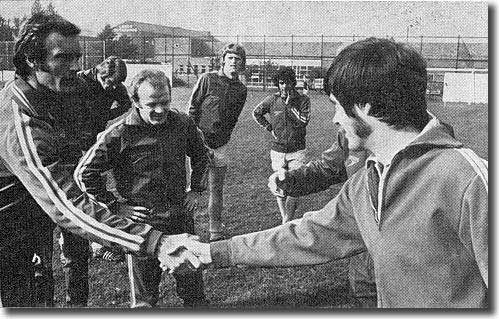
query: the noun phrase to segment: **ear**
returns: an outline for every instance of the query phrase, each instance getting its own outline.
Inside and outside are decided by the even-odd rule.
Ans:
[[[25,56],[26,62],[28,66],[32,69],[36,69],[38,65],[38,64],[35,60],[28,58],[30,57]]]
[[[354,110],[357,115],[358,116],[365,121],[368,121],[368,118],[372,116],[369,115],[370,108],[371,110],[371,104],[369,103],[367,103],[363,105],[357,104],[354,105]]]

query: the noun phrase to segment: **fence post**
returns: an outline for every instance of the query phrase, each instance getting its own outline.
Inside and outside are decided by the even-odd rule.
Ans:
[[[320,67],[320,73],[322,79],[324,75],[323,74],[323,58],[324,42],[324,36],[322,33],[321,38],[321,50]]]
[[[294,65],[294,36],[292,33],[291,38],[291,67],[295,66]]]
[[[458,35],[457,47],[456,58],[456,63],[455,68],[458,69],[459,57],[460,41],[460,35]]]
[[[173,28],[172,32],[171,49],[171,57],[172,75],[172,83],[173,83],[174,65],[175,65],[174,63],[175,53],[174,55],[175,41],[175,28]],[[190,46],[190,43],[189,44]]]
[[[263,91],[266,91],[266,83],[267,79],[266,68],[266,37],[264,34],[263,39]]]
[[[423,52],[423,35],[421,35],[420,40],[420,53],[422,56]]]

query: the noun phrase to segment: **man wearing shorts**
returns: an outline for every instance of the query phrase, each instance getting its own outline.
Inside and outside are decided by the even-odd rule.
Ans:
[[[217,241],[225,238],[224,229],[221,216],[223,208],[223,187],[227,166],[227,144],[245,103],[247,95],[247,89],[238,77],[239,72],[243,71],[245,67],[246,56],[245,49],[239,44],[230,43],[223,48],[221,54],[221,67],[219,71],[205,73],[201,75],[194,89],[189,102],[189,113],[198,127],[203,133],[206,143],[213,151],[213,160],[210,166],[208,178],[208,187],[209,193],[208,206],[210,241]]]
[[[305,95],[300,94],[296,89],[296,76],[294,70],[290,67],[284,67],[279,69],[274,78],[274,84],[278,87],[279,91],[274,94],[267,97],[254,109],[253,115],[256,122],[270,132],[274,139],[272,145],[270,154],[273,170],[277,171],[281,169],[290,170],[295,169],[304,164],[306,148],[305,143],[306,129],[310,116],[310,99]],[[289,196],[284,197],[276,196],[277,201],[281,215],[283,224],[293,219],[298,203],[298,198]]]

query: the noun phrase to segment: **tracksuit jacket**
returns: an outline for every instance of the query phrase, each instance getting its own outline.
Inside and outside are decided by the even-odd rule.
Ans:
[[[186,155],[190,157],[192,166],[191,191],[202,191],[206,188],[203,177],[206,171],[208,160],[208,149],[205,145],[200,132],[188,115],[175,110],[169,110],[167,114],[167,122],[157,125],[149,125],[142,120],[137,109],[133,107],[124,118],[112,125],[98,136],[97,142],[83,157],[75,171],[75,177],[81,189],[95,196],[98,201],[113,202],[117,200],[111,192],[107,191],[105,180],[100,176],[106,171],[112,169],[119,195],[127,200],[127,204],[142,206],[152,210],[163,218],[169,218],[163,214],[169,214],[168,207],[182,207],[185,199],[186,180],[185,159]]]
[[[201,75],[191,95],[189,113],[203,133],[206,143],[210,148],[215,149],[220,147],[228,143],[232,132],[240,115],[245,103],[247,95],[247,89],[239,79],[231,79],[224,75],[221,68],[219,71],[205,73]]]
[[[437,124],[420,135],[396,155],[381,177],[379,190],[378,205],[374,206],[374,202],[368,186],[370,161],[346,182],[337,196],[319,211],[305,213],[302,218],[268,230],[237,236],[227,240],[210,244],[214,264],[219,266],[242,265],[267,266],[290,266],[318,264],[347,257],[368,250],[374,261],[379,307],[420,308],[463,308],[487,307],[488,283],[488,163],[477,157],[471,150],[463,148],[461,143],[451,137],[443,125]]]
[[[272,150],[282,153],[290,153],[305,149],[306,145],[305,136],[306,138],[306,127],[310,118],[310,100],[308,96],[302,95],[294,89],[289,94],[288,102],[283,100],[279,92],[267,97],[260,103],[256,107],[253,112],[253,116],[256,122],[270,132],[274,131],[277,138],[272,143]],[[269,120],[265,119],[265,114],[269,114]]]
[[[87,239],[106,245],[123,247],[127,251],[134,252],[141,255],[154,255],[162,234],[148,225],[136,223],[116,215],[103,203],[96,200],[80,190],[73,177],[75,165],[71,159],[67,160],[67,143],[66,133],[60,125],[51,110],[58,108],[57,101],[50,92],[45,92],[41,89],[35,90],[23,79],[19,78],[6,84],[0,93],[0,130],[3,135],[0,140],[0,175],[1,179],[0,192],[4,208],[17,204],[25,198],[32,196],[54,222],[70,231]],[[30,227],[37,227],[31,223]]]

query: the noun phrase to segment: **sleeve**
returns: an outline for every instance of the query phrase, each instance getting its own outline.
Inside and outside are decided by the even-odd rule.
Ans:
[[[289,104],[289,112],[291,115],[292,122],[295,127],[303,127],[307,125],[310,119],[310,115],[311,105],[310,100],[307,96],[301,95],[300,102],[297,106],[292,103]]]
[[[21,102],[11,101],[10,119],[3,117],[2,122],[2,130],[5,134],[0,149],[0,157],[9,164],[9,169],[22,183],[37,202],[55,223],[71,232],[90,240],[95,241],[107,246],[121,246],[124,250],[138,254],[154,256],[161,237],[162,233],[152,229],[149,225],[134,223],[130,220],[112,214],[106,205],[93,199],[79,189],[73,177],[74,165],[64,165],[61,161],[58,152],[56,135],[51,126],[46,122],[28,115],[21,107]]]
[[[131,108],[132,104],[128,95],[126,88],[123,84],[121,84],[117,86],[114,96],[115,98],[114,104],[116,104],[116,107],[112,107],[110,110],[108,121],[112,120],[120,116],[125,113]]]
[[[212,243],[210,247],[213,262],[216,267],[227,267],[237,265],[276,267],[310,265],[319,264],[351,256],[367,250],[353,215],[351,205],[347,199],[347,195],[344,186],[341,192],[321,210],[307,213],[301,218],[267,230],[236,236],[228,240]]]
[[[86,193],[94,197],[94,199],[111,207],[117,200],[113,193],[108,191],[106,185],[106,179],[102,174],[113,168],[113,163],[118,159],[120,138],[118,138],[113,130],[108,129],[100,134],[97,138],[97,142],[90,148],[80,160],[74,172],[74,178],[79,188]]]
[[[207,76],[203,74],[198,80],[194,88],[189,101],[189,110],[188,112],[194,121],[197,126],[200,120],[202,111],[202,107],[201,107],[207,91]]]
[[[347,171],[344,162],[344,158],[343,151],[334,146],[323,152],[320,160],[311,161],[308,164],[294,170],[286,171],[284,181],[278,181],[277,185],[284,193],[287,196],[299,197],[322,191],[328,188],[333,184],[342,183],[347,180]]]
[[[271,123],[266,119],[265,114],[269,114],[272,103],[272,96],[268,96],[270,97],[267,97],[261,102],[257,105],[253,111],[253,117],[256,122],[261,126],[271,132],[273,128],[272,127]]]
[[[202,133],[196,126],[191,118],[188,123],[187,155],[191,160],[192,175],[191,176],[191,190],[199,192],[206,190],[207,173],[209,158],[209,150],[204,141]]]
[[[484,282],[488,286],[488,201],[488,182],[477,175],[468,187],[462,200],[461,211],[461,219],[459,235],[463,243],[474,256]]]

